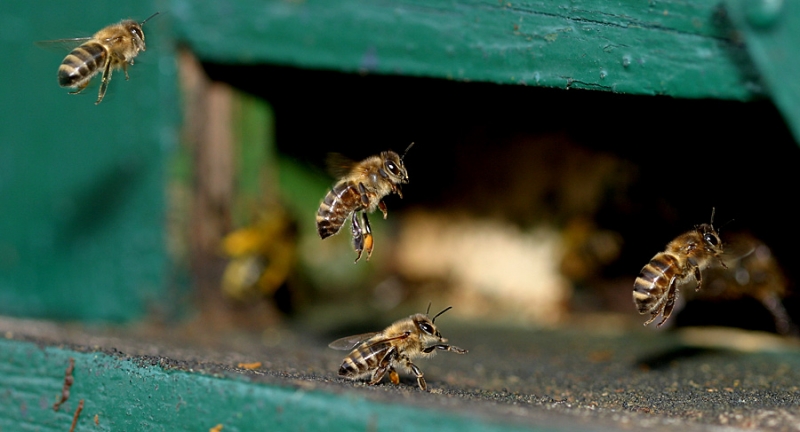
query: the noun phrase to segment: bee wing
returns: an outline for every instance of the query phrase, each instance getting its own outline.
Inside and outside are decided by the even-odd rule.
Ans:
[[[344,337],[331,342],[328,346],[333,349],[340,350],[350,350],[373,337],[379,333],[377,332],[369,332],[371,333],[366,333]]]
[[[329,153],[326,157],[325,163],[328,173],[337,178],[343,177],[344,175],[348,174],[357,163],[356,161],[352,160],[341,154],[337,153]]]
[[[724,238],[724,250],[720,257],[721,260],[727,265],[736,264],[736,262],[750,255],[760,243],[756,238],[748,234],[732,234]]]
[[[87,41],[91,39],[91,37],[82,37],[78,38],[70,38],[36,41],[34,45],[46,50],[56,52],[67,52]]]

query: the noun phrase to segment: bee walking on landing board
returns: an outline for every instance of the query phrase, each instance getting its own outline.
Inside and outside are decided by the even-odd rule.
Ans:
[[[712,208],[711,223],[698,225],[695,229],[682,234],[668,244],[665,251],[657,253],[642,269],[634,283],[633,300],[640,313],[652,315],[643,325],[651,324],[660,314],[664,316],[657,326],[663,325],[671,315],[677,298],[679,286],[685,284],[693,277],[697,284],[696,290],[700,291],[702,284],[701,272],[716,261],[724,268],[728,268],[720,257],[723,252],[723,245],[718,232],[713,228],[714,210]]]
[[[140,52],[146,50],[144,33],[142,27],[147,21],[156,16],[157,12],[140,23],[133,20],[124,20],[101,29],[91,37],[85,38],[65,39],[54,41],[47,41],[43,43],[56,42],[60,43],[71,42],[84,42],[79,46],[73,49],[64,59],[58,70],[58,82],[61,87],[76,88],[71,94],[77,94],[83,91],[95,75],[102,72],[101,83],[96,104],[100,103],[104,97],[114,69],[123,69],[126,79],[129,79],[127,67],[134,64],[134,59]]]
[[[368,333],[341,338],[329,344],[331,348],[341,350],[352,350],[344,359],[338,372],[339,376],[355,379],[371,375],[370,385],[378,384],[388,371],[392,384],[399,385],[399,376],[395,369],[396,365],[415,375],[419,388],[424,391],[428,388],[422,372],[410,359],[420,357],[428,357],[434,355],[436,350],[441,350],[464,354],[469,351],[458,347],[446,344],[447,339],[443,338],[434,323],[436,318],[453,307],[447,307],[432,318],[428,316],[430,304],[425,314],[416,314],[395,322],[381,332]]]
[[[373,238],[367,214],[379,209],[383,212],[384,220],[387,216],[387,208],[382,199],[393,192],[402,198],[401,184],[408,183],[408,176],[404,163],[404,158],[407,152],[415,143],[411,143],[402,156],[392,151],[384,151],[378,155],[369,157],[359,162],[354,162],[334,154],[328,160],[329,168],[341,177],[326,195],[320,205],[316,217],[316,222],[319,235],[323,239],[338,233],[348,217],[351,217],[351,231],[353,238],[353,245],[357,255],[355,262],[359,261],[364,249],[367,253],[367,261],[370,257],[373,249]]]

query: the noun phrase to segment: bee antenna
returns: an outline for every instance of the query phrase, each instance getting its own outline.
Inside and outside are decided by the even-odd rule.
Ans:
[[[734,219],[732,219],[726,222],[722,225],[715,231],[720,232],[723,227],[729,224],[734,221],[736,220]]]
[[[409,150],[411,148],[412,148],[415,143],[413,141],[406,149],[400,159],[402,162],[404,159],[404,158]]]
[[[452,306],[449,306],[443,310],[437,314],[437,315],[432,318],[431,323],[435,323],[435,320],[436,318],[444,313],[449,310],[452,309]]]
[[[429,315],[430,309],[432,303],[430,301],[426,311],[426,315]]]
[[[712,207],[712,209],[710,225],[713,227],[713,223],[715,212],[715,207]]]
[[[159,15],[160,12],[156,12],[144,20],[140,23],[140,26],[142,26],[148,21],[158,15]]]

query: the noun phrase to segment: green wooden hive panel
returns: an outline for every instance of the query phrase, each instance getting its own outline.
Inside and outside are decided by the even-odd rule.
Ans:
[[[113,75],[105,100],[96,107],[97,83],[80,95],[71,95],[57,84],[56,73],[69,48],[50,50],[34,46],[38,40],[89,36],[100,28],[125,18],[144,19],[155,10],[155,1],[116,6],[111,4],[86,6],[83,2],[50,0],[38,2],[0,2],[0,36],[7,62],[0,72],[0,119],[0,242],[0,313],[70,319],[126,320],[137,317],[160,305],[166,287],[168,269],[164,232],[165,217],[164,170],[170,148],[174,145],[179,117],[175,81],[175,65],[163,25],[168,21],[153,20],[144,27],[150,49],[140,55],[130,70],[129,82],[120,71]]]
[[[562,88],[584,88],[638,94],[747,100],[762,91],[743,46],[732,42],[730,28],[717,0],[677,1],[519,1],[475,0],[458,2],[439,0],[371,1],[347,0],[270,1],[250,0],[223,2],[211,0],[173,0],[171,9],[179,39],[187,43],[203,60],[239,64],[268,63],[353,72],[408,75]]]

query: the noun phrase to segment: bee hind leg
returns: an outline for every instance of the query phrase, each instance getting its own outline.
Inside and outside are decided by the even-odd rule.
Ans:
[[[388,365],[383,365],[377,368],[374,372],[370,381],[369,380],[369,385],[375,385],[379,383],[383,378],[390,366]],[[390,373],[390,379],[392,376],[390,371]],[[397,375],[396,373],[395,371],[395,375]],[[399,383],[399,377],[398,380]]]
[[[672,283],[670,285],[669,291],[667,295],[667,299],[662,310],[663,319],[656,326],[659,327],[665,323],[671,315],[674,308],[675,302],[678,296],[677,283],[677,279],[673,279]]]
[[[374,240],[371,232],[371,228],[368,217],[367,213],[363,211],[363,227],[364,247],[367,253],[367,261],[369,261],[373,250]]]
[[[351,218],[351,231],[353,239],[353,246],[357,255],[355,262],[356,264],[361,257],[364,246],[364,237],[362,229],[358,221],[358,212],[354,212]]]
[[[392,362],[396,354],[395,348],[391,348],[384,356],[379,363],[373,374],[372,378],[369,383],[371,385],[376,385],[382,380],[386,372],[389,371],[391,380],[393,384],[399,384],[399,376],[392,366]]]
[[[95,103],[96,105],[100,103],[103,99],[105,94],[112,75],[112,70],[111,65],[110,56],[107,56],[106,62],[105,62],[97,101]]]

